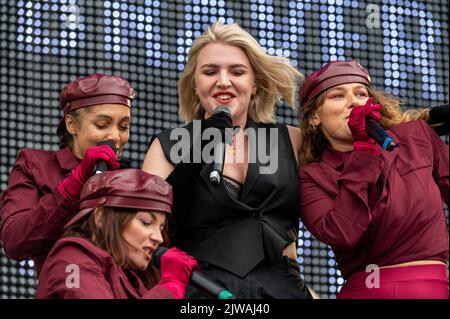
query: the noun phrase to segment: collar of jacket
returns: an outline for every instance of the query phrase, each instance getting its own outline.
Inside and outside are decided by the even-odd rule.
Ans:
[[[322,157],[322,161],[323,161],[332,167],[338,170],[342,168],[346,160],[349,158],[353,151],[348,151],[344,152],[335,150],[329,145],[327,145],[324,150]],[[398,148],[396,148],[390,152],[381,150],[383,153],[382,156],[392,160],[396,157],[398,152]],[[395,127],[390,130],[385,130],[392,139],[397,146],[400,142],[398,138],[395,133],[396,128]]]
[[[61,168],[68,171],[72,171],[79,163],[79,162],[75,156],[73,155],[72,150],[71,148],[67,146],[57,151],[56,152],[55,154]]]
[[[323,151],[322,160],[326,163],[332,167],[336,169],[343,166],[344,162],[349,158],[353,151],[348,151],[344,152],[333,149],[331,146],[327,145]]]

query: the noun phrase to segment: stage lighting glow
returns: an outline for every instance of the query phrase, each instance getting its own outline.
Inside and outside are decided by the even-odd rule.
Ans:
[[[0,33],[2,47],[0,64],[0,192],[6,188],[12,165],[20,148],[29,147],[58,150],[58,140],[54,132],[62,114],[59,104],[59,93],[64,84],[80,76],[98,72],[126,77],[138,93],[134,103],[130,142],[123,154],[130,158],[134,167],[140,167],[152,135],[163,129],[179,125],[177,83],[180,74],[184,69],[189,49],[195,39],[213,22],[238,23],[252,34],[268,53],[281,55],[288,59],[304,74],[309,74],[330,60],[357,59],[370,70],[374,87],[402,96],[405,108],[435,105],[448,100],[449,91],[448,60],[448,15],[448,3],[441,0],[419,1],[383,0],[377,5],[380,27],[368,27],[367,2],[352,0],[334,0],[284,1],[262,0],[231,1],[217,0],[154,1],[146,0],[120,1],[83,1],[69,0],[35,1],[20,0],[15,2],[5,2],[0,8],[2,19]],[[335,298],[343,282],[331,249],[319,241],[300,223],[297,251],[299,266],[306,283],[323,298]],[[0,298],[33,298],[36,279],[32,262],[15,262],[7,258],[0,252]],[[276,112],[279,122],[298,126],[297,114],[283,101],[278,101]]]

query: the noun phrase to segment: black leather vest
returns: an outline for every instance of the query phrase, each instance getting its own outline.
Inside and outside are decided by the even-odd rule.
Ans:
[[[172,215],[178,223],[171,225],[172,243],[198,259],[209,263],[243,277],[264,259],[272,263],[282,263],[282,250],[295,239],[291,238],[288,233],[291,228],[297,229],[299,220],[299,185],[298,170],[287,127],[281,124],[258,124],[248,119],[247,128],[266,133],[265,154],[279,154],[273,158],[279,162],[275,172],[270,174],[262,174],[261,168],[268,167],[256,155],[256,161],[249,163],[246,179],[241,190],[241,198],[239,202],[228,195],[223,185],[213,186],[209,180],[210,164],[205,165],[201,173],[189,205],[181,211],[173,211]],[[166,158],[170,161],[170,149],[177,141],[169,140],[171,128],[158,134]],[[262,134],[255,134],[256,138],[249,138],[250,149],[261,151]],[[278,131],[277,138],[269,138],[270,128]],[[174,189],[174,195],[185,190]]]

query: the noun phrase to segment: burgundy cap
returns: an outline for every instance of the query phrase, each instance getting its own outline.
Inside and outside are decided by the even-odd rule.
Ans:
[[[88,76],[77,79],[65,85],[61,92],[60,99],[60,103],[64,113],[64,115],[59,124],[57,132],[59,133],[64,129],[65,125],[64,117],[71,111],[79,108],[101,104],[120,104],[131,107],[131,103],[135,96],[135,92],[126,80],[122,78],[114,76],[96,73]]]
[[[368,86],[371,86],[371,80],[368,71],[356,60],[351,60],[349,61],[334,61],[328,63],[318,70],[305,78],[300,90],[300,105],[302,106],[312,100],[322,92],[330,88],[341,84],[352,83],[362,83]]]
[[[91,177],[84,186],[81,194],[80,207],[80,212],[72,218],[66,226],[67,227],[79,221],[89,214],[97,207],[111,207],[126,208],[150,211],[155,211],[167,213],[171,213],[173,196],[171,185],[159,176],[147,173],[139,169],[125,169],[121,170],[108,171]]]

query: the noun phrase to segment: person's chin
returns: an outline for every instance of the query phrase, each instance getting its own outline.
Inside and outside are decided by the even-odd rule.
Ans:
[[[149,268],[149,263],[147,262],[148,263],[144,263],[140,264],[137,268],[136,266],[136,270],[141,271],[141,272],[147,270],[148,266]]]
[[[140,271],[145,271],[149,266],[150,260],[148,259],[144,260],[140,260],[136,262],[133,262],[133,266],[131,267],[135,270]]]
[[[148,260],[146,257],[145,261],[142,261],[142,269],[145,270],[149,267],[150,261],[149,257]]]

